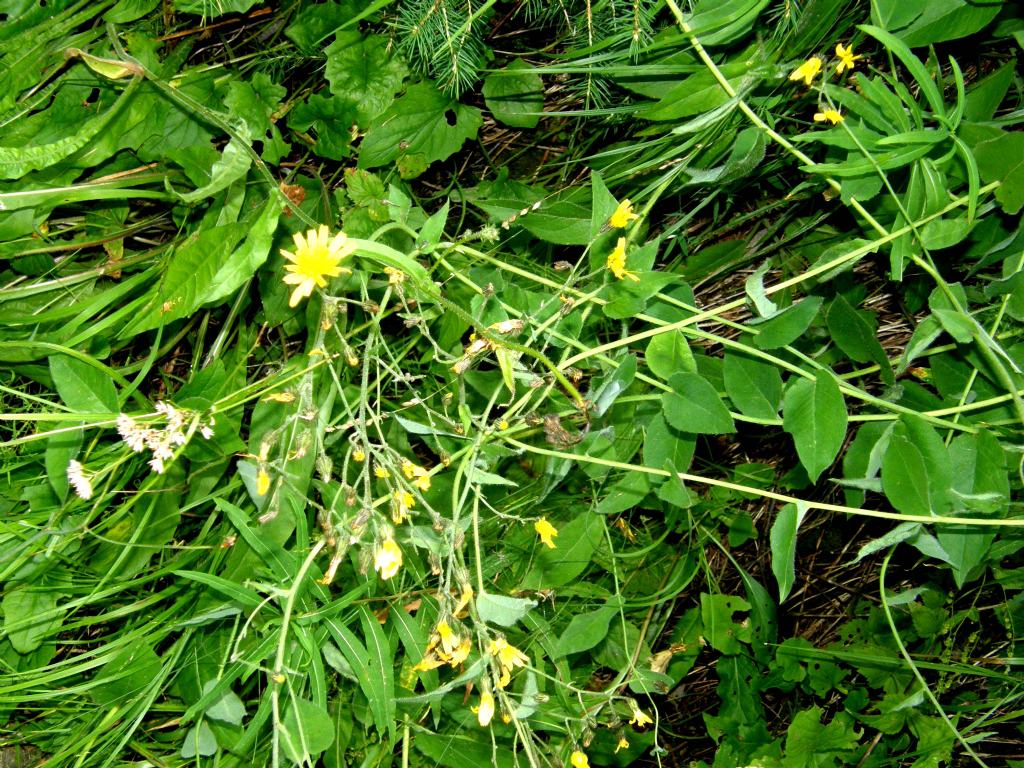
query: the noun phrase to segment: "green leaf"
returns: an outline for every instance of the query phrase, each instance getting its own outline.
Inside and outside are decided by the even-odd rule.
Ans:
[[[360,123],[366,125],[390,105],[408,73],[405,63],[399,58],[390,54],[392,41],[385,35],[370,35],[363,38],[357,31],[338,32],[335,41],[323,51],[327,59],[325,73],[332,94],[355,102]]]
[[[648,366],[653,373],[666,381],[675,373],[684,372],[696,373],[696,363],[684,336],[678,330],[654,336],[648,344],[645,354],[645,359]]]
[[[747,295],[753,303],[758,315],[766,319],[770,319],[779,313],[778,306],[767,297],[763,281],[764,277],[771,265],[771,261],[767,261],[745,280],[745,290]]]
[[[742,643],[749,643],[751,639],[751,629],[748,622],[734,622],[734,613],[750,611],[751,604],[737,596],[702,593],[700,597],[702,622],[707,642],[716,650],[725,655],[740,654],[743,650]]]
[[[900,60],[913,77],[927,101],[934,115],[941,117],[945,116],[945,107],[939,87],[920,59],[912,53],[909,47],[897,37],[882,29],[869,25],[858,25],[858,29],[876,39],[883,44],[890,53]],[[880,160],[879,165],[884,165]]]
[[[514,598],[485,592],[481,592],[476,599],[476,607],[480,619],[486,623],[493,624],[504,627],[512,627],[532,609],[537,605],[537,601],[524,598]]]
[[[837,456],[845,437],[848,416],[843,397],[834,379],[828,372],[819,371],[813,381],[801,378],[790,385],[784,396],[783,411],[784,415],[783,429],[793,437],[800,460],[812,482],[816,481],[823,471],[829,467]]]
[[[882,484],[884,492],[892,505],[901,513],[926,516],[932,513],[930,498],[928,469],[921,451],[905,436],[894,435],[890,440],[882,464]]]
[[[75,134],[47,144],[9,147],[0,145],[0,179],[16,179],[31,171],[50,167],[64,160],[85,146],[102,131],[131,97],[140,81],[134,78],[122,92],[115,103],[101,114],[82,123]]]
[[[252,158],[246,147],[250,141],[247,128],[242,138],[232,137],[225,147],[219,159],[214,162],[209,172],[209,182],[194,190],[186,193],[178,193],[179,200],[188,204],[198,202],[221,192],[246,175],[252,163]]]
[[[62,614],[50,615],[57,607],[57,594],[51,589],[22,584],[14,587],[7,587],[2,601],[4,629],[11,644],[18,653],[25,654],[31,653],[41,646],[45,639],[56,632],[62,623]]]
[[[336,96],[328,98],[318,94],[311,94],[306,101],[297,105],[288,115],[288,125],[292,130],[303,132],[313,129],[315,133],[315,153],[321,157],[334,160],[342,160],[348,157],[352,151],[351,143],[353,138],[351,128],[357,118],[357,111],[353,102],[345,98]]]
[[[609,624],[612,618],[618,614],[618,609],[613,606],[604,606],[593,611],[575,614],[555,645],[554,658],[558,658],[588,650],[596,646],[607,638]]]
[[[1001,2],[969,0],[930,0],[919,5],[904,0],[903,4],[921,9],[921,13],[908,25],[898,30],[893,30],[908,46],[916,48],[967,37],[978,32],[986,26],[996,17],[1003,5]]]
[[[768,0],[700,0],[694,6],[693,14],[688,17],[687,21],[697,39],[705,46],[722,45],[736,41],[749,33],[762,9],[768,4]]]
[[[591,212],[589,195],[584,199],[581,190],[576,189],[550,194],[543,187],[531,186],[509,179],[503,171],[495,181],[482,183],[463,192],[466,201],[482,209],[502,223],[514,223],[523,227],[536,237],[551,243],[566,245],[585,245],[590,242]]]
[[[605,518],[599,514],[583,511],[559,530],[558,546],[554,549],[540,548],[530,569],[521,581],[520,588],[526,590],[535,590],[561,586],[568,583],[580,575],[587,567],[597,547],[604,540]]]
[[[813,322],[822,303],[822,298],[816,296],[807,298],[787,308],[777,315],[762,323],[752,324],[752,328],[756,328],[757,334],[753,340],[754,345],[762,350],[772,349],[788,345],[801,336]]]
[[[859,734],[855,731],[852,717],[845,712],[838,713],[825,725],[821,724],[822,711],[820,707],[814,706],[795,715],[787,731],[785,746],[785,758],[780,762],[781,768],[807,768],[811,766],[832,766],[837,764],[846,765],[855,760],[853,751],[857,748],[859,741]]]
[[[482,90],[487,107],[498,121],[517,128],[534,128],[539,122],[544,105],[542,79],[531,65],[524,61],[518,59],[510,63],[504,70],[489,74],[484,81]]]
[[[446,199],[444,203],[422,226],[416,241],[417,248],[424,253],[430,253],[440,240],[443,234],[448,217],[450,205],[450,201]]]
[[[334,739],[334,729],[332,720],[326,710],[312,701],[301,698],[292,698],[281,724],[280,731],[281,743],[290,759],[298,764],[306,763],[331,746]]]
[[[104,14],[104,20],[109,23],[122,24],[134,21],[148,14],[159,4],[160,0],[120,0],[113,7]]]
[[[645,432],[643,448],[643,460],[645,466],[659,470],[674,467],[675,471],[684,472],[688,470],[696,447],[696,439],[693,434],[682,432],[669,426],[662,414],[658,413],[651,420]]]
[[[831,303],[826,315],[826,321],[831,337],[839,347],[851,360],[862,363],[871,362],[878,364],[882,376],[890,383],[894,382],[891,365],[876,335],[876,323],[868,321],[865,316],[870,317],[873,322],[876,318],[873,313],[866,313],[855,310],[840,293]]]
[[[360,620],[366,644],[366,667],[372,682],[363,689],[367,694],[375,724],[382,738],[387,733],[394,742],[396,725],[395,718],[396,711],[393,650],[375,615],[366,606],[360,606]],[[317,751],[327,748],[328,744]]]
[[[98,365],[94,366],[79,359],[66,355],[54,355],[49,358],[50,372],[58,393],[63,401],[72,411],[82,413],[118,413],[120,409],[117,394],[112,380]]]
[[[67,469],[70,462],[79,454],[84,438],[84,429],[72,429],[53,435],[47,439],[44,461],[47,473],[47,478],[56,495],[62,502],[66,500],[69,490],[69,483],[67,475]]]
[[[1007,132],[1000,136],[980,143],[974,147],[974,154],[982,179],[987,183],[999,181],[1000,185],[995,192],[996,199],[1007,214],[1016,215],[1024,205],[1024,134],[1017,132]]]
[[[218,268],[208,287],[198,299],[199,303],[204,304],[217,301],[231,295],[256,273],[259,267],[263,265],[269,255],[283,205],[278,195],[272,195],[267,201],[257,219],[250,225],[245,239]]]
[[[361,12],[364,4],[356,0],[343,0],[339,2],[329,0],[326,2],[303,6],[285,30],[285,36],[292,40],[303,54],[308,56],[319,55],[322,49],[321,41]]]
[[[246,713],[245,703],[231,690],[226,690],[204,711],[207,718],[234,725],[241,725]],[[217,679],[211,679],[204,685],[203,694],[207,694],[218,685]]]
[[[715,389],[706,379],[695,373],[682,372],[673,375],[667,382],[673,391],[665,394],[662,399],[663,413],[669,425],[681,431],[699,434],[722,434],[735,432],[735,425],[731,415]]]
[[[637,360],[635,355],[627,354],[619,358],[617,366],[595,383],[595,389],[588,393],[587,399],[593,403],[593,411],[598,416],[603,416],[614,403],[617,398],[631,385],[636,375],[637,367]]]
[[[160,675],[161,661],[145,639],[140,638],[116,654],[96,673],[90,693],[93,699],[99,707],[123,706],[128,702],[136,701]]]
[[[723,366],[724,387],[735,408],[747,416],[764,419],[776,419],[782,399],[783,384],[781,374],[776,366],[742,352],[730,350],[724,355]]]
[[[215,754],[218,748],[218,743],[215,735],[207,722],[204,720],[188,729],[180,751],[181,758],[191,759],[197,756],[209,757]]]
[[[422,155],[426,165],[446,159],[459,150],[466,140],[475,138],[482,123],[481,110],[463,105],[444,95],[433,86],[425,82],[410,86],[405,95],[396,100],[392,106],[373,120],[360,146],[359,167],[370,168],[382,166],[410,155]]]
[[[770,541],[772,556],[772,571],[778,584],[780,604],[787,599],[795,580],[795,564],[797,531],[807,510],[795,504],[786,504],[779,511],[770,531]]]

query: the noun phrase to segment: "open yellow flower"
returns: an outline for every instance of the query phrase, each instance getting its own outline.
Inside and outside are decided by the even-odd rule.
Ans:
[[[374,567],[379,573],[382,579],[387,580],[393,577],[401,567],[403,559],[402,553],[396,542],[390,536],[377,546],[375,553]]]
[[[839,43],[835,49],[836,54],[839,60],[836,70],[838,74],[842,74],[847,69],[852,71],[855,67],[855,62],[863,58],[861,55],[854,55],[852,46],[846,47]]]
[[[579,750],[572,751],[570,758],[570,763],[573,768],[590,768],[588,756],[583,752]]]
[[[271,483],[271,478],[264,468],[260,468],[257,473],[256,482],[256,491],[258,496],[265,496],[269,490]]]
[[[632,717],[630,721],[630,724],[640,727],[653,723],[653,719],[645,713],[640,708],[634,708]]]
[[[804,79],[805,85],[810,86],[815,78],[822,68],[822,61],[818,56],[813,56],[807,60],[799,67],[790,74],[789,79],[794,81]]]
[[[628,279],[639,283],[639,277],[634,273],[626,269],[626,237],[619,237],[616,245],[607,258],[606,266],[618,280]]]
[[[510,670],[515,667],[525,667],[529,661],[529,657],[521,651],[510,644],[503,637],[496,640],[492,640],[489,646],[489,652],[496,657],[502,667]]]
[[[609,219],[609,225],[613,228],[625,228],[630,222],[639,218],[639,216],[633,212],[632,202],[626,199],[619,203],[617,207]]]
[[[844,121],[844,117],[838,110],[827,108],[821,112],[815,113],[813,117],[815,122],[828,122],[833,125],[837,125]]]
[[[462,641],[449,655],[448,662],[450,666],[454,668],[465,662],[471,652],[472,644],[470,638],[466,637]]]
[[[322,225],[316,230],[309,230],[304,236],[300,233],[294,233],[295,253],[282,249],[282,254],[290,263],[285,268],[288,273],[282,278],[286,284],[295,285],[289,301],[289,306],[294,307],[304,298],[308,298],[315,287],[324,288],[327,284],[327,277],[334,277],[352,271],[341,266],[341,261],[356,250],[344,233],[339,233],[330,241],[327,225]]]
[[[558,536],[558,531],[546,518],[542,518],[534,523],[535,530],[544,545],[550,548],[554,549],[556,546],[553,539]]]

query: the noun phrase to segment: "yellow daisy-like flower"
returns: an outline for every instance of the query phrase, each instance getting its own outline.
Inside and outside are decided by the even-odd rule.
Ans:
[[[815,78],[820,72],[822,68],[822,61],[818,56],[813,56],[807,60],[799,67],[790,74],[789,79],[795,81],[803,79],[806,85],[810,86]]]
[[[615,247],[607,258],[606,266],[618,280],[628,279],[639,283],[639,277],[634,273],[626,269],[626,237],[619,237]]]
[[[854,55],[852,46],[847,47],[840,43],[836,47],[835,51],[839,61],[836,70],[838,74],[842,74],[846,70],[852,71],[855,67],[855,62],[863,58],[861,55]]]
[[[264,468],[260,468],[257,473],[256,482],[256,491],[258,496],[265,496],[269,490],[271,483],[271,478]]]
[[[634,708],[632,717],[630,721],[630,724],[641,728],[649,724],[653,724],[653,719],[645,713],[640,708]]]
[[[579,750],[572,751],[570,758],[570,763],[573,768],[590,768],[588,756],[583,752]]]
[[[481,695],[479,706],[472,709],[477,715],[480,726],[484,727],[488,726],[495,712],[495,704],[493,696],[490,691],[484,690]]]
[[[403,560],[402,552],[393,538],[389,537],[378,545],[375,552],[374,568],[378,571],[382,579],[387,580],[396,575],[402,564]]]
[[[542,518],[534,523],[535,530],[544,545],[552,549],[556,547],[553,539],[558,536],[558,531],[546,518]]]
[[[630,222],[639,218],[639,216],[633,212],[633,206],[630,200],[626,199],[619,203],[617,207],[609,219],[609,225],[613,228],[625,228]]]
[[[315,287],[324,288],[327,284],[327,277],[335,277],[352,271],[341,266],[341,261],[356,250],[344,233],[339,233],[330,241],[327,225],[322,225],[316,230],[309,230],[304,236],[300,233],[294,233],[295,253],[282,249],[282,254],[290,263],[285,268],[288,273],[282,278],[286,284],[295,285],[289,301],[289,306],[294,307],[304,298],[308,298]]]
[[[828,122],[833,125],[837,125],[845,120],[844,119],[843,115],[835,109],[827,108],[821,112],[815,113],[813,118],[815,122]]]

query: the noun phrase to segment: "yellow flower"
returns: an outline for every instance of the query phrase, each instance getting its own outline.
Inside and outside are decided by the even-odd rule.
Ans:
[[[256,491],[258,496],[265,496],[269,490],[271,482],[270,476],[265,469],[261,468],[258,471],[256,481]]]
[[[389,285],[401,285],[406,279],[406,274],[400,270],[390,267],[385,267],[384,271],[388,278]]]
[[[573,768],[590,768],[588,756],[583,752],[579,750],[572,751],[570,758],[570,763]]]
[[[418,672],[423,671],[427,671],[438,668],[444,664],[444,661],[431,652],[428,652],[421,661],[416,664],[413,668],[413,670]]]
[[[638,283],[640,278],[634,273],[626,270],[626,237],[619,237],[615,247],[607,258],[606,265],[616,278],[620,280],[627,278]]]
[[[374,468],[374,474],[377,478],[382,479],[386,479],[390,477],[390,472],[384,467],[380,465],[376,465]]]
[[[837,73],[841,74],[847,69],[852,71],[855,67],[855,62],[863,58],[861,55],[854,55],[852,46],[846,47],[839,43],[836,47],[835,51],[840,60],[836,68]]]
[[[822,68],[822,62],[819,57],[813,56],[807,60],[799,67],[790,74],[789,79],[794,81],[804,79],[805,85],[810,86],[815,78]]]
[[[815,122],[823,122],[827,121],[834,125],[836,125],[844,121],[843,115],[835,109],[827,108],[821,112],[815,113],[813,118]]]
[[[503,431],[510,428],[510,423],[505,419],[501,419],[498,424],[498,428]]]
[[[624,736],[620,736],[618,743],[614,751],[616,753],[623,749],[628,749],[630,745],[628,740]]]
[[[639,216],[633,212],[633,207],[631,202],[627,198],[619,203],[617,207],[609,219],[609,225],[613,228],[625,228],[631,221],[639,218]]]
[[[492,719],[495,711],[495,704],[493,696],[490,691],[485,690],[480,697],[480,703],[478,707],[474,708],[479,722],[480,726],[484,727],[488,726]]]
[[[448,663],[454,668],[465,662],[469,655],[472,647],[470,637],[462,640],[461,644],[452,651],[449,656]]]
[[[388,580],[394,576],[401,567],[403,558],[401,550],[393,538],[389,537],[376,548],[374,567],[379,573],[382,579]]]
[[[641,728],[649,724],[653,723],[653,719],[645,713],[640,708],[634,708],[632,717],[629,723]]]
[[[333,277],[352,271],[340,266],[340,262],[356,250],[342,232],[329,241],[328,227],[322,224],[317,230],[309,230],[304,237],[300,232],[293,235],[296,248],[294,253],[282,249],[282,255],[291,263],[286,265],[285,283],[296,286],[290,297],[289,306],[294,307],[304,298],[308,298],[315,287],[324,288],[327,284],[326,277]]]
[[[361,463],[365,461],[366,455],[365,451],[359,448],[358,448],[353,451],[352,456],[353,461],[357,463]]]
[[[395,491],[393,495],[393,513],[392,517],[396,524],[402,523],[408,515],[410,511],[415,505],[415,499],[412,494],[406,491]]]
[[[503,670],[511,671],[514,667],[524,667],[529,661],[529,657],[525,654],[510,644],[503,638],[491,641],[488,651],[497,658]]]
[[[552,549],[556,547],[553,539],[558,536],[558,531],[546,518],[542,518],[534,523],[534,527],[543,544]]]
[[[457,633],[454,632],[446,621],[440,621],[436,627],[442,648],[446,655],[450,655],[457,648],[460,643],[460,639]]]
[[[473,597],[474,593],[473,588],[468,584],[464,584],[459,598],[453,614],[457,616],[468,606]]]

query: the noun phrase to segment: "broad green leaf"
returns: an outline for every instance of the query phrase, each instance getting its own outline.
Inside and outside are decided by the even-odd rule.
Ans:
[[[503,70],[491,73],[484,80],[482,91],[487,107],[498,121],[516,128],[534,128],[539,122],[544,105],[542,79],[531,65],[517,58]]]
[[[214,755],[218,748],[218,743],[215,735],[207,722],[203,720],[189,729],[184,738],[180,752],[180,756],[185,759],[192,759],[198,756],[208,757]]]
[[[807,510],[800,508],[795,504],[786,504],[778,512],[770,533],[770,540],[772,556],[771,566],[779,589],[779,603],[785,602],[795,581],[795,563],[797,536],[798,529]]]
[[[212,19],[231,14],[244,14],[258,2],[258,0],[174,0],[174,9],[180,13],[187,13],[199,15],[206,19]]]
[[[722,434],[735,432],[735,425],[731,415],[713,386],[701,376],[695,373],[682,372],[673,375],[668,382],[672,391],[662,396],[663,413],[668,424],[679,431],[701,434]]]
[[[790,344],[802,335],[814,320],[823,301],[821,297],[809,297],[789,307],[770,319],[763,322],[751,325],[752,330],[756,329],[757,333],[753,340],[755,346],[764,350],[777,348]]]
[[[763,132],[754,128],[747,128],[739,133],[724,163],[710,168],[687,168],[686,172],[689,176],[688,184],[699,185],[723,184],[749,175],[761,162],[765,155],[765,140]]]
[[[1017,132],[1007,132],[1000,136],[983,142],[974,147],[974,153],[982,180],[988,183],[999,180],[1000,185],[994,193],[1006,214],[1016,215],[1024,205],[1024,134]]]
[[[74,412],[87,413],[119,413],[119,408],[117,394],[112,380],[98,365],[94,366],[79,359],[66,355],[54,355],[49,358],[50,372],[58,393],[65,404]]]
[[[144,639],[140,638],[113,656],[96,674],[93,680],[94,685],[88,692],[99,707],[122,706],[127,702],[136,701],[160,675],[161,661],[150,645]]]
[[[400,58],[391,54],[392,41],[384,35],[370,35],[364,38],[356,31],[338,32],[335,41],[323,51],[327,59],[325,74],[332,94],[355,102],[361,126],[366,125],[389,106],[409,71]]]
[[[101,114],[84,122],[73,135],[43,145],[11,146],[0,146],[0,179],[16,179],[31,171],[50,167],[62,161],[84,147],[105,128],[116,115],[125,102],[129,101],[140,81],[134,78],[124,89],[115,103]]]
[[[544,547],[538,548],[533,564],[522,580],[520,588],[526,590],[544,589],[561,586],[568,583],[580,575],[587,567],[596,549],[604,539],[605,517],[585,510],[560,529],[556,549],[551,549]]]
[[[902,62],[916,82],[927,101],[934,115],[941,117],[945,116],[945,107],[939,87],[919,58],[913,54],[908,46],[897,37],[882,29],[869,25],[858,25],[858,29],[873,37],[883,44],[890,53]],[[883,171],[887,169],[881,160],[879,164]]]
[[[413,738],[412,742],[417,751],[427,758],[425,760],[417,759],[414,764],[436,766],[443,768],[479,768],[483,766],[493,766],[497,768],[512,768],[516,765],[512,751],[504,749],[494,750],[488,740],[482,739],[476,734],[468,736],[462,735],[436,734],[426,729],[418,729]]]
[[[751,639],[751,629],[748,621],[734,621],[734,614],[748,612],[751,607],[750,603],[740,597],[721,594],[702,593],[700,597],[701,615],[705,636],[709,645],[722,654],[731,655],[742,653],[743,649],[742,643],[749,643]]]
[[[858,747],[860,738],[853,717],[845,712],[839,713],[832,717],[827,724],[821,724],[822,712],[820,707],[814,706],[795,714],[787,731],[785,746],[785,757],[780,763],[781,768],[804,768],[811,766],[847,765],[856,760],[854,750]]]
[[[843,352],[853,361],[862,363],[873,362],[879,366],[882,375],[890,384],[894,381],[891,365],[876,335],[876,322],[870,322],[865,318],[865,314],[873,321],[877,320],[872,313],[865,313],[857,310],[840,294],[832,301],[826,314],[826,321],[831,337]]]
[[[281,743],[289,758],[298,764],[307,763],[311,758],[315,758],[332,744],[334,739],[334,729],[332,720],[326,710],[312,701],[302,698],[291,698],[280,728]]]
[[[780,313],[777,305],[766,296],[763,280],[765,275],[771,266],[771,262],[767,261],[745,280],[745,290],[747,295],[753,303],[758,315],[763,318],[768,319]]]
[[[903,5],[920,9],[921,13],[908,25],[899,29],[892,29],[904,43],[913,48],[926,46],[967,37],[981,30],[995,18],[1002,6],[1002,2],[967,0],[929,0],[920,4],[903,1]]]
[[[232,690],[225,690],[206,710],[205,715],[211,719],[234,725],[241,725],[246,712],[245,704]],[[218,680],[212,679],[205,684],[203,694],[207,693],[218,685]]]
[[[640,504],[650,491],[651,485],[649,477],[646,473],[634,472],[629,472],[606,488],[607,493],[598,504],[596,508],[597,513],[603,515],[616,514],[633,508]]]
[[[829,467],[837,456],[845,437],[848,416],[843,397],[833,377],[825,371],[819,371],[813,381],[801,378],[790,385],[785,394],[783,405],[783,429],[793,437],[799,458],[812,482],[816,481],[823,471]]]
[[[783,384],[781,374],[776,366],[742,352],[731,350],[724,355],[723,366],[724,383],[727,394],[737,410],[747,416],[764,419],[776,419],[782,399]]]
[[[482,123],[480,110],[456,102],[426,82],[413,85],[394,104],[373,120],[359,148],[359,168],[377,167],[411,156],[421,156],[424,168],[434,162],[446,159],[459,150],[466,140],[475,138]],[[403,177],[410,178],[419,173],[405,173]]]
[[[894,435],[890,440],[882,464],[882,483],[885,494],[894,508],[905,514],[929,516],[932,512],[930,497],[928,469],[921,451],[906,437]]]
[[[120,24],[127,23],[143,17],[151,11],[159,4],[160,0],[120,0],[105,13],[103,18],[107,23]]]
[[[288,113],[288,127],[301,133],[313,129],[316,140],[314,151],[318,156],[334,160],[343,160],[352,153],[351,143],[353,138],[351,128],[357,119],[357,109],[353,102],[341,96],[326,97],[319,94],[311,94],[306,101],[299,104]]]
[[[271,195],[257,219],[251,224],[245,239],[218,268],[207,289],[199,298],[199,303],[204,304],[217,301],[232,294],[254,275],[257,269],[264,264],[270,252],[283,204],[277,195]]]
[[[121,331],[121,335],[133,335],[190,315],[204,301],[204,296],[214,288],[213,281],[222,264],[226,263],[248,228],[239,222],[218,227],[204,228],[188,237],[173,253],[165,272],[158,292],[154,292],[147,310]]]
[[[721,87],[712,74],[706,70],[702,70],[688,76],[680,82],[669,85],[662,89],[657,102],[641,108],[638,115],[641,119],[656,121],[674,121],[681,118],[707,114],[730,103],[730,97]],[[721,65],[722,74],[734,81],[743,78],[750,70],[750,66],[746,61],[730,62]]]
[[[617,615],[618,609],[612,606],[604,606],[593,611],[575,614],[557,641],[555,648],[556,657],[561,657],[588,650],[596,646],[607,638],[609,625],[613,617]]]
[[[446,199],[444,203],[423,225],[416,240],[417,247],[421,252],[430,253],[440,240],[444,232],[444,228],[447,222],[450,205],[450,201]]]
[[[684,336],[678,330],[654,336],[648,344],[645,354],[645,361],[652,372],[659,377],[666,381],[673,375],[680,372],[696,373],[696,365],[691,351]]]
[[[69,490],[69,482],[67,476],[67,469],[70,461],[78,455],[84,439],[84,429],[70,429],[47,438],[44,461],[47,472],[47,478],[56,495],[62,502],[66,500]]]
[[[595,389],[588,393],[587,399],[593,403],[593,411],[598,416],[603,416],[614,403],[617,398],[631,385],[636,375],[637,367],[637,360],[635,355],[627,354],[619,358],[618,365],[595,383]]]
[[[462,192],[466,201],[480,208],[502,223],[515,224],[526,229],[537,238],[556,244],[569,245],[587,245],[590,241],[591,214],[590,201],[591,195],[582,195],[587,190],[573,190],[550,194],[543,187],[531,186],[509,179],[502,171],[494,182],[481,182],[476,187]]]
[[[976,82],[967,93],[964,117],[968,120],[976,122],[990,121],[1002,103],[1013,80],[1015,66],[1013,62],[1009,62]]]
[[[482,591],[477,597],[475,602],[478,614],[482,621],[504,627],[512,627],[538,604],[535,600],[509,597]]]
[[[358,0],[342,0],[338,2],[329,0],[326,2],[303,6],[285,30],[285,36],[292,40],[304,55],[320,55],[322,48],[321,42],[333,32],[358,15],[365,5]]]
[[[700,0],[693,6],[693,13],[687,17],[687,22],[699,41],[705,46],[722,45],[736,41],[750,32],[763,8],[768,4],[768,0]]]
[[[666,469],[670,466],[681,472],[688,471],[695,450],[696,442],[695,435],[677,430],[669,426],[662,414],[658,413],[651,420],[645,432],[643,448],[643,460],[645,466],[655,469]]]
[[[59,612],[54,615],[48,615],[56,609],[58,595],[51,589],[24,584],[11,587],[7,587],[2,600],[4,630],[11,644],[18,653],[25,654],[31,653],[41,646],[44,640],[58,630],[62,622],[62,616]]]

